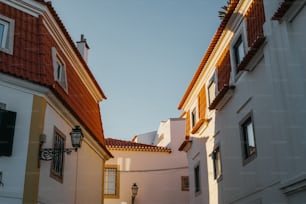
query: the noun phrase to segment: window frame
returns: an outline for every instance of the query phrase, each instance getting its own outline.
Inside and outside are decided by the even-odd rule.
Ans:
[[[218,182],[222,180],[222,164],[221,149],[219,143],[214,149],[211,155],[212,155],[213,167],[214,179]],[[217,168],[218,167],[220,168]]]
[[[190,176],[181,176],[181,191],[189,191],[190,186],[189,177]]]
[[[195,126],[199,120],[198,109],[196,104],[191,110],[192,110],[190,116],[191,128],[195,127]]]
[[[65,147],[66,139],[65,135],[56,127],[54,127],[53,136],[53,147],[56,151],[56,152],[53,156],[50,167],[50,177],[61,183],[63,183],[64,175],[65,154],[64,151]],[[60,143],[56,143],[59,141],[60,141]]]
[[[60,86],[64,89],[66,93],[68,93],[68,89],[67,74],[66,66],[65,62],[61,56],[60,56],[56,50],[56,48],[52,47],[52,58],[54,73],[54,80],[57,81]],[[61,69],[59,72],[59,68]]]
[[[14,38],[15,20],[7,17],[0,14],[0,24],[4,25],[4,33],[2,37],[2,42],[0,45],[0,51],[8,54],[13,55],[14,39]]]
[[[252,112],[250,112],[240,121],[239,125],[240,129],[241,141],[241,145],[242,155],[243,165],[246,165],[257,157],[257,150],[256,139],[254,121],[254,117]],[[252,138],[254,145],[254,152],[251,152],[249,142],[249,134],[245,134],[249,131],[247,129],[249,124],[253,125],[252,126]]]
[[[207,96],[208,104],[211,105],[211,104],[214,100],[218,94],[218,85],[217,72],[217,68],[214,72],[214,73],[211,77],[207,85]],[[214,96],[213,100],[212,98],[211,100],[211,95],[210,88],[213,84],[215,85]]]
[[[120,167],[119,165],[105,165],[104,172],[104,181],[103,183],[104,187],[104,191],[103,193],[105,198],[108,198],[115,199],[120,197],[120,175],[119,171]],[[106,179],[106,177],[107,169],[115,169],[115,179],[114,183],[115,187],[115,193],[113,194],[108,193],[104,192],[108,189],[106,185],[107,184],[109,183],[105,183],[110,179]]]
[[[238,69],[239,64],[241,63],[243,59],[246,55],[248,50],[247,33],[246,26],[246,21],[244,18],[238,27],[233,38],[232,39],[230,46],[230,54],[231,64],[232,70],[231,75],[236,81],[237,77],[239,77],[241,72]],[[241,40],[244,50],[244,55],[239,63],[237,63],[236,57],[236,53],[235,48],[239,40]]]
[[[194,189],[195,187],[194,191],[196,197],[197,196],[201,194],[201,182],[200,167],[200,163],[197,163],[194,167],[194,172],[193,170],[194,176]]]

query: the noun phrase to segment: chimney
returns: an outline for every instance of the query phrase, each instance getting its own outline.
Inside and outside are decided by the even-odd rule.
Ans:
[[[88,62],[88,53],[89,47],[85,38],[84,39],[84,34],[81,34],[81,40],[77,42],[77,47],[79,51],[86,63]]]

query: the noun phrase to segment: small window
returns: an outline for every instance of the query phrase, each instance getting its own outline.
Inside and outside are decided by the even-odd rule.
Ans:
[[[198,121],[198,117],[197,108],[196,107],[192,110],[191,115],[191,123],[192,127],[194,127]]]
[[[217,79],[216,75],[217,77],[216,71],[210,80],[207,88],[208,100],[209,106],[212,103],[215,98],[217,94]]]
[[[51,165],[51,177],[56,179],[58,181],[63,182],[64,161],[65,136],[63,134],[56,128],[54,128],[54,136],[53,147],[56,151],[56,152],[53,156],[52,162]]]
[[[107,166],[105,167],[104,178],[104,194],[106,198],[118,198],[119,196],[119,173],[118,169],[119,169],[117,165],[113,165],[111,166]]]
[[[220,180],[222,175],[221,160],[221,156],[220,147],[218,146],[219,147],[215,148],[212,154],[213,163],[214,173],[214,179],[218,181]]]
[[[182,176],[181,179],[181,190],[184,191],[189,191],[189,177],[187,176]]]
[[[66,67],[64,62],[61,57],[57,53],[55,48],[52,48],[53,65],[54,71],[54,80],[58,82],[65,91],[67,92],[67,84],[66,71]]]
[[[1,15],[0,16],[0,50],[9,54],[13,54],[13,50],[14,34],[14,20]]]
[[[249,161],[256,156],[256,146],[254,130],[254,126],[252,116],[250,113],[246,118],[246,119],[241,122],[240,124],[242,143],[243,159],[245,163]]]
[[[245,55],[245,50],[243,41],[242,36],[243,35],[240,35],[235,43],[233,48],[234,50],[235,63],[237,67],[240,63],[241,63]]]
[[[238,70],[239,65],[240,65],[244,58],[246,54],[248,46],[247,43],[247,39],[246,22],[247,21],[243,20],[238,29],[234,32],[235,34],[231,42],[230,49],[230,55],[232,71],[231,73],[231,77],[236,81],[241,74],[240,70]]]
[[[194,177],[195,193],[198,194],[199,194],[201,190],[200,185],[200,166],[199,163],[196,167],[195,165],[194,172]]]

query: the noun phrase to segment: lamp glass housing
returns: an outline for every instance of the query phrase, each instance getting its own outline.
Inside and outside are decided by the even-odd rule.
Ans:
[[[79,126],[75,126],[70,133],[72,146],[75,148],[80,148],[81,146],[82,140],[84,136],[83,135],[82,131]]]
[[[138,187],[136,183],[133,184],[131,190],[132,188],[132,195],[135,196],[137,195],[138,191]]]

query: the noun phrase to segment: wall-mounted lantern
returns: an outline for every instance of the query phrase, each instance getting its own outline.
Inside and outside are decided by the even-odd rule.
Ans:
[[[45,141],[45,135],[41,135],[40,142],[39,159],[42,160],[49,161],[53,159],[55,155],[62,154],[67,153],[65,154],[69,154],[73,151],[72,150],[78,151],[76,150],[81,147],[81,145],[83,138],[84,137],[81,129],[79,126],[75,126],[70,133],[71,138],[72,148],[41,148],[42,145]]]
[[[132,204],[134,204],[135,198],[138,192],[139,187],[138,187],[136,183],[134,183],[131,188],[132,190]]]

